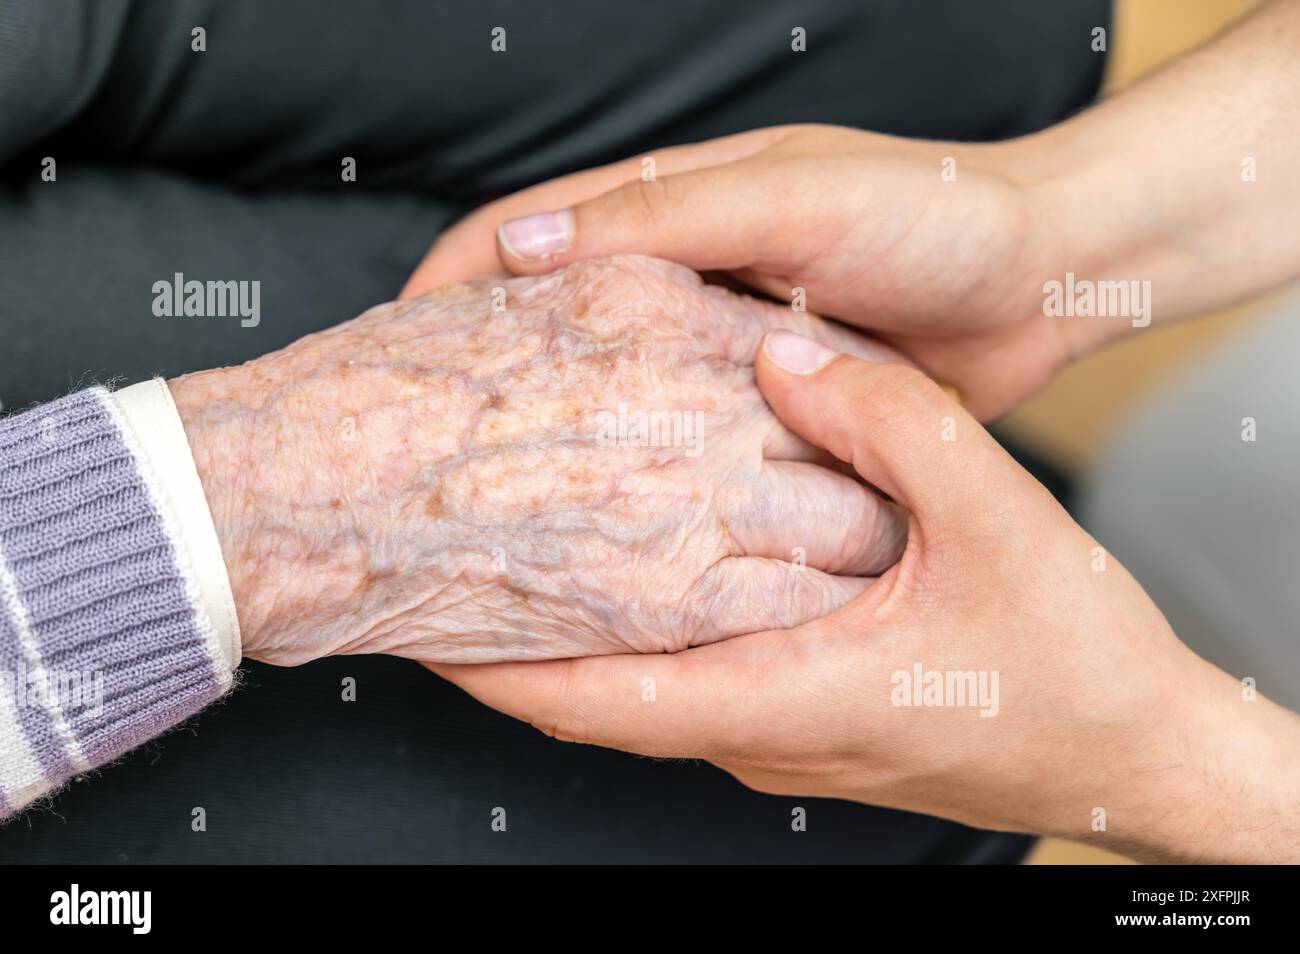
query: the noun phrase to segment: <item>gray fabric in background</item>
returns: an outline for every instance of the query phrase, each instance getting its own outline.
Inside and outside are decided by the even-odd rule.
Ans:
[[[56,396],[81,381],[178,373],[250,359],[392,297],[441,229],[475,205],[538,180],[652,149],[785,122],[828,122],[908,135],[986,139],[1033,131],[1085,105],[1097,91],[1105,59],[1089,49],[1092,28],[1110,25],[1107,1],[823,0],[812,2],[445,2],[5,0],[0,16],[0,399],[9,410]],[[1023,853],[1026,840],[858,805],[757,796],[709,766],[660,763],[553,742],[472,702],[409,662],[354,656],[290,670],[250,665],[248,686],[184,731],[175,733],[0,832],[0,861],[190,861],[709,860],[1009,861]],[[236,319],[162,319],[151,314],[154,281],[186,278],[261,281],[261,325],[242,329]],[[339,679],[358,678],[359,702],[339,702]],[[790,832],[790,807],[809,808],[808,832]],[[509,834],[489,831],[493,807],[508,808]],[[191,807],[208,809],[208,833],[189,831]],[[790,52],[792,27],[807,28],[808,53]],[[191,27],[207,29],[207,53],[190,51]],[[340,181],[342,157],[357,158],[358,182]],[[57,159],[57,182],[39,180],[43,156]],[[507,52],[490,51],[492,27],[506,28]]]
[[[1101,460],[1086,487],[1081,520],[1144,586],[1184,643],[1237,678],[1253,677],[1259,693],[1300,712],[1300,590],[1294,581],[1300,558],[1300,384],[1295,367],[1300,350],[1300,299],[1292,298],[1275,317],[1253,327],[1218,352],[1196,363],[1160,392],[1130,421]],[[1255,419],[1255,441],[1243,441],[1244,418]]]

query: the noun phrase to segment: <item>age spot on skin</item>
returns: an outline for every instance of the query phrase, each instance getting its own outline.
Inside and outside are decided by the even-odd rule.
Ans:
[[[500,583],[515,605],[525,607],[532,607],[532,594],[508,580],[504,580]]]
[[[439,492],[434,492],[426,502],[425,511],[428,516],[433,519],[438,519],[442,517],[446,514],[446,509],[441,496]]]
[[[369,569],[361,578],[358,585],[358,592],[363,595],[380,583],[395,576],[395,571],[391,570],[381,570]]]

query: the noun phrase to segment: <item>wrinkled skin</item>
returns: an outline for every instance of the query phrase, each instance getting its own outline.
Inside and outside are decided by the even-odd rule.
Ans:
[[[190,375],[170,382],[210,504],[234,590],[246,656],[291,665],[333,653],[388,652],[430,661],[481,662],[677,650],[734,635],[800,624],[848,602],[900,556],[907,532],[897,510],[782,427],[754,385],[753,361],[764,333],[779,326],[798,330],[845,350],[882,360],[881,348],[820,319],[703,284],[693,271],[656,260],[628,257],[588,261],[543,277],[480,280],[374,308],[358,318],[239,367]],[[667,423],[703,421],[702,433],[661,428],[656,442],[632,429],[617,430],[620,404],[633,424],[638,413],[680,412]]]

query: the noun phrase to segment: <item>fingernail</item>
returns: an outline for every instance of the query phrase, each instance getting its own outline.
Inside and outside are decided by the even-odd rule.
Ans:
[[[779,330],[767,335],[765,346],[769,358],[779,366],[790,372],[801,375],[809,375],[819,370],[836,357],[838,353],[810,339],[788,331]]]
[[[567,209],[545,212],[508,220],[499,225],[498,236],[501,244],[509,254],[521,260],[541,260],[563,252],[571,246],[574,232],[574,222],[572,210]]]

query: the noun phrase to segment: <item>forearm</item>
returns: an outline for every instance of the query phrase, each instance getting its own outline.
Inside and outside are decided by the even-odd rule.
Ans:
[[[1016,167],[1033,181],[1050,226],[1067,234],[1058,268],[1083,278],[1151,281],[1151,323],[1159,325],[1232,304],[1300,277],[1300,193],[1292,178],[1300,162],[1300,0],[1278,0],[1210,44],[1090,110],[1039,135],[1004,146],[1016,150]],[[1089,322],[1100,341],[1132,331],[1131,321]]]

